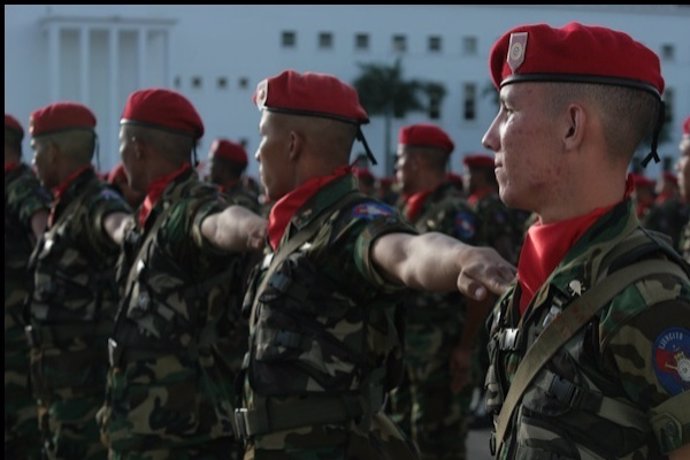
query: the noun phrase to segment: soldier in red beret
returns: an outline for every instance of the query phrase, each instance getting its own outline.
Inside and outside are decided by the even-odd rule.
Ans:
[[[478,302],[455,291],[442,295],[435,292],[417,292],[406,295],[405,367],[407,379],[391,396],[394,419],[407,429],[423,458],[436,459],[465,459],[468,407],[475,384],[471,366],[476,334],[494,299],[488,298]],[[455,145],[445,131],[433,124],[414,124],[400,127],[396,160],[396,175],[406,199],[401,208],[403,214],[419,233],[439,232],[472,245],[485,242],[479,239],[480,220],[463,195],[448,179],[446,170]]]
[[[679,249],[680,239],[683,227],[688,220],[688,206],[682,202],[679,191],[677,179],[676,175],[669,171],[664,171],[655,183],[654,196],[653,200],[646,211],[641,218],[642,225],[646,228],[663,233],[669,237],[674,248]]]
[[[490,368],[486,377],[487,407],[495,416],[491,448],[497,458],[690,458],[690,410],[690,387],[684,367],[690,358],[690,269],[664,239],[642,228],[630,196],[632,185],[626,175],[636,149],[646,135],[652,134],[652,148],[643,165],[653,158],[658,161],[656,146],[664,118],[663,96],[664,84],[657,54],[625,33],[608,28],[572,22],[558,29],[545,24],[522,25],[506,32],[492,47],[489,60],[491,77],[500,94],[499,111],[483,138],[483,145],[495,153],[494,161],[500,196],[508,206],[535,212],[539,219],[527,232],[518,263],[518,282],[498,301],[490,322]]]
[[[5,435],[5,458],[36,459],[40,457],[40,444],[36,442],[40,437],[36,413],[36,404],[30,391],[29,374],[28,348],[24,334],[26,324],[24,313],[24,300],[31,291],[31,274],[28,268],[29,259],[36,242],[41,238],[46,226],[51,198],[49,192],[42,187],[31,168],[22,161],[22,141],[25,130],[13,115],[5,114],[4,160],[5,168],[5,312],[4,316],[5,328],[5,385],[4,389]]]
[[[239,310],[241,288],[247,253],[263,246],[266,220],[226,199],[215,186],[201,182],[192,166],[193,150],[205,131],[201,118],[189,100],[177,92],[159,87],[134,91],[128,98],[121,117],[120,152],[130,185],[146,195],[134,219],[124,230],[123,254],[118,263],[118,279],[123,297],[108,343],[110,370],[105,402],[97,416],[102,436],[113,458],[237,458],[239,447],[231,431],[231,388],[246,348],[247,331]]]
[[[690,207],[690,116],[688,116],[683,123],[683,134],[679,147],[680,155],[675,166],[677,172],[677,176],[679,191],[683,204],[686,208]],[[682,231],[681,239],[679,243],[679,249],[685,260],[690,263],[690,221],[686,220],[685,224]]]
[[[248,442],[244,459],[381,458],[415,459],[415,455],[402,435],[383,413],[384,394],[398,383],[400,366],[399,318],[396,306],[405,285],[426,290],[460,290],[479,299],[487,297],[487,289],[499,291],[512,278],[511,267],[489,248],[473,248],[447,236],[436,232],[418,236],[392,207],[360,193],[348,162],[355,138],[364,141],[360,126],[369,120],[354,88],[328,74],[288,70],[260,82],[253,99],[261,111],[259,130],[261,140],[256,155],[267,197],[276,201],[269,215],[268,236],[269,252],[252,279],[244,302],[250,313],[250,342],[243,383],[243,405],[235,411],[235,429]]]
[[[33,162],[42,185],[52,190],[54,199],[50,212],[47,230],[34,251],[31,261],[34,283],[28,302],[30,324],[26,329],[26,336],[31,347],[32,387],[38,406],[39,421],[43,439],[42,447],[45,458],[66,459],[98,459],[106,455],[94,417],[102,401],[106,378],[107,338],[112,327],[119,296],[116,288],[114,267],[119,253],[118,228],[131,214],[131,210],[123,198],[99,179],[92,165],[96,141],[96,119],[91,110],[82,104],[71,102],[57,102],[34,111],[30,118],[31,145],[34,151]]]
[[[219,186],[220,190],[236,203],[243,206],[257,214],[261,213],[258,197],[253,191],[245,187],[243,181],[243,176],[248,164],[248,158],[244,147],[240,144],[231,141],[227,139],[216,139],[211,145],[208,156],[209,164],[209,181]]]

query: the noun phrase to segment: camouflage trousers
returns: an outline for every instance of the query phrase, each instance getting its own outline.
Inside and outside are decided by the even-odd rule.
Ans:
[[[396,425],[384,413],[377,413],[372,418],[369,432],[362,432],[354,421],[347,425],[315,425],[259,436],[247,446],[243,460],[388,460],[416,460],[418,457],[413,447]]]
[[[25,372],[18,372],[18,367],[12,365],[13,357],[6,355],[5,369],[4,408],[5,442],[5,459],[40,459],[40,436],[38,424],[36,403],[30,393],[28,386],[28,359],[25,352],[21,357],[15,357],[27,362],[23,365]]]
[[[96,460],[107,459],[107,449],[100,441],[100,432],[95,417],[99,405],[102,401],[102,397],[93,396],[72,399],[68,401],[57,401],[47,406],[39,404],[39,419],[43,440],[43,451],[46,458],[52,460]]]
[[[474,387],[469,385],[455,395],[450,389],[451,379],[449,361],[453,347],[459,340],[458,334],[453,334],[431,324],[419,323],[408,323],[406,333],[406,348],[405,353],[407,380],[391,396],[391,412],[403,423],[409,420],[411,438],[419,450],[421,459],[426,460],[464,460],[466,456],[466,442],[469,420],[469,405]]]

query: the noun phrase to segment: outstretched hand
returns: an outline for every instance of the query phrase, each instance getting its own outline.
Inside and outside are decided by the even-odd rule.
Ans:
[[[476,300],[484,300],[490,291],[501,296],[515,280],[516,268],[501,257],[497,251],[489,247],[470,247],[463,257],[462,269],[457,280],[457,287],[464,294]]]

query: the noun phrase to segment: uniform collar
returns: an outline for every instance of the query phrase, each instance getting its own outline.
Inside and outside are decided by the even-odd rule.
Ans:
[[[183,177],[188,177],[185,173],[192,170],[190,163],[184,163],[182,166],[171,173],[160,177],[151,182],[147,189],[147,194],[139,209],[139,214],[138,212],[140,227],[144,227],[152,211],[156,206],[161,198],[168,190],[171,184],[175,183],[178,178]]]

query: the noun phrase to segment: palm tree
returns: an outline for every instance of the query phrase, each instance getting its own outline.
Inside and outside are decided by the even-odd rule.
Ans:
[[[391,117],[402,118],[409,111],[417,111],[427,109],[419,100],[418,92],[424,88],[424,84],[416,80],[404,81],[402,73],[401,59],[397,58],[393,66],[388,66],[384,64],[358,64],[363,73],[354,81],[353,85],[358,92],[362,104],[370,115],[383,115],[385,122],[385,146],[384,173],[389,176],[392,172],[391,125]]]

